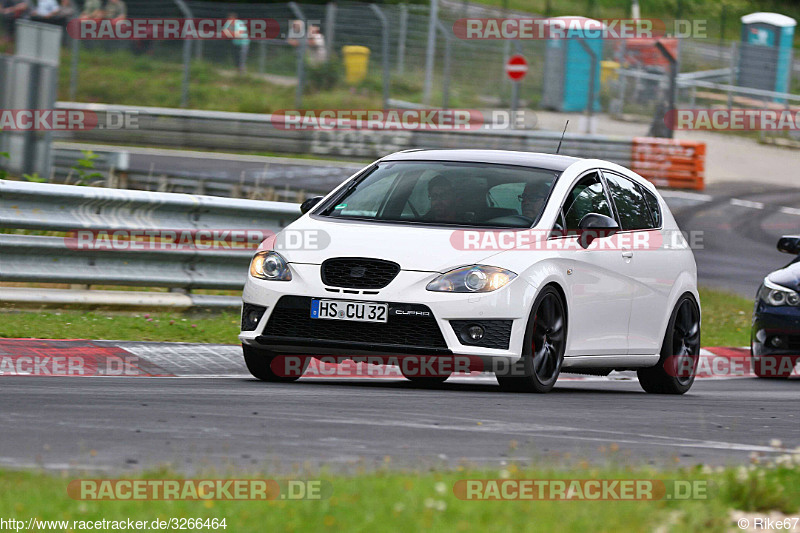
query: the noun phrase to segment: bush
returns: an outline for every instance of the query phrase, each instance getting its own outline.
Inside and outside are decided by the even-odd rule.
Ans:
[[[340,83],[343,78],[343,66],[340,60],[336,57],[332,57],[326,62],[315,64],[306,63],[306,86],[310,89],[316,91],[325,91],[333,89]]]

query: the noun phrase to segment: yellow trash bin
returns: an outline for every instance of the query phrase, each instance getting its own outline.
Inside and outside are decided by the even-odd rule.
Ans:
[[[349,45],[342,48],[345,71],[345,79],[348,84],[354,85],[360,82],[366,77],[370,52],[369,48],[362,46],[357,46]]]
[[[619,62],[611,61],[601,61],[601,84],[605,85],[609,81],[617,81],[619,75],[618,71],[621,66]]]

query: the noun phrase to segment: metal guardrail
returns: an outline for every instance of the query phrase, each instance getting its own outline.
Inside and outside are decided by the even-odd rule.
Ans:
[[[267,115],[159,108],[146,108],[65,102],[58,102],[57,108],[96,112],[99,116],[104,114],[137,113],[138,129],[99,129],[70,132],[62,135],[75,140],[132,144],[142,144],[236,151],[265,151],[361,158],[377,158],[396,151],[415,148],[435,149],[472,148],[490,148],[542,152],[554,152],[561,136],[560,132],[520,130],[495,130],[489,125],[480,129],[464,131],[419,130],[409,131],[383,130],[293,130],[280,127],[280,119]],[[579,157],[600,158],[626,166],[641,157],[641,151],[636,152],[633,138],[598,135],[587,135],[566,133],[560,153]],[[702,189],[702,174],[700,181],[688,183],[689,188]],[[687,182],[677,183],[664,186],[687,187]],[[648,176],[646,164],[644,177],[653,178],[662,176]]]
[[[287,225],[299,215],[299,208],[295,204],[193,195],[138,191],[0,180],[0,227],[50,231],[69,231],[79,229],[260,229],[277,230]]]
[[[205,169],[200,164],[184,169],[173,165],[166,170],[154,162],[153,157],[173,157],[177,154],[166,151],[141,148],[106,146],[91,146],[94,156],[94,171],[103,176],[94,183],[116,188],[204,195],[288,202],[301,202],[310,196],[327,193],[364,166],[356,163],[281,158],[277,157],[237,156],[228,155],[215,159],[215,154],[204,154]],[[58,143],[53,147],[54,165],[49,182],[73,185],[79,181],[75,168],[88,147],[75,143]],[[245,164],[247,170],[237,170],[238,165],[224,166],[226,159]]]
[[[278,231],[300,215],[299,206],[295,204],[179,194],[122,190],[0,180],[0,228],[37,230],[48,232],[73,232],[79,230],[231,230]],[[254,250],[235,246],[204,249],[200,247],[168,249],[158,246],[145,249],[112,246],[81,248],[71,236],[8,234],[0,234],[0,281],[92,285],[110,285],[177,288],[186,290],[201,289],[240,290],[243,286],[249,261]],[[229,296],[48,289],[34,289],[42,293],[39,300],[30,288],[4,287],[0,289],[0,301],[29,305],[38,303],[176,307],[236,307],[241,299]]]

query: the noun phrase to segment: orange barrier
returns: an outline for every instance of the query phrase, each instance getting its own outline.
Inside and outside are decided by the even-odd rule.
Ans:
[[[674,188],[704,190],[704,178],[706,145],[702,142],[644,137],[635,137],[632,142],[631,163],[631,169],[646,178],[657,186]]]

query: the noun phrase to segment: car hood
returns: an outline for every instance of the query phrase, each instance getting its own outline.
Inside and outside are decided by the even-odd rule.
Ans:
[[[783,268],[772,272],[766,277],[772,282],[781,286],[789,288],[800,292],[800,262],[796,262],[790,264]]]
[[[405,270],[443,272],[467,264],[489,264],[502,267],[494,262],[483,263],[499,253],[497,249],[463,249],[463,230],[456,228],[336,220],[332,221],[319,217],[302,216],[277,235],[267,239],[260,245],[259,250],[275,249],[290,263],[320,264],[327,259],[335,257],[366,257],[382,259],[396,262]]]

